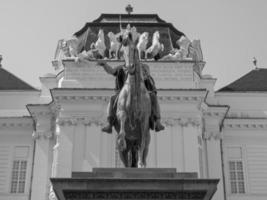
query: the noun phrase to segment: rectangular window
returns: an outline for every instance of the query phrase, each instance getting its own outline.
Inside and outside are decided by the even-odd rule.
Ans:
[[[245,189],[244,176],[243,166],[242,161],[229,161],[229,176],[230,180],[231,192],[233,194],[245,193]]]
[[[11,182],[11,193],[24,193],[25,187],[26,177],[27,161],[23,160],[14,160],[13,163],[12,171]]]
[[[26,177],[27,161],[23,160],[14,160],[13,163],[12,171],[11,182],[11,188],[10,192],[13,193],[24,193],[25,187]]]
[[[27,146],[16,146],[14,149],[14,157],[12,165],[11,180],[10,193],[24,193],[25,191],[26,180],[27,164],[28,159],[29,155],[29,147]]]

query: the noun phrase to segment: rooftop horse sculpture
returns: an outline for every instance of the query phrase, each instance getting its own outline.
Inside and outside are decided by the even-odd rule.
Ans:
[[[149,119],[151,112],[151,101],[147,90],[144,84],[142,70],[141,65],[139,59],[138,51],[136,47],[136,43],[133,39],[131,31],[125,31],[120,37],[120,41],[122,45],[123,57],[124,55],[126,70],[127,68],[128,74],[127,79],[118,97],[117,106],[117,125],[115,125],[116,131],[118,132],[117,141],[117,145],[120,155],[120,157],[126,168],[127,167],[136,167],[141,168],[146,167],[146,158],[148,153],[148,149],[150,141]]]

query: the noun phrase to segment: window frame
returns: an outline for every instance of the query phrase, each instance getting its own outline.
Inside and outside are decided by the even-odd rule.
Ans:
[[[10,167],[8,179],[7,191],[6,191],[8,195],[17,196],[24,196],[29,194],[29,185],[31,173],[32,159],[31,161],[32,155],[32,146],[29,144],[13,144],[11,147],[12,151],[11,149],[12,156],[10,158],[10,163],[9,165]],[[12,178],[13,170],[13,162],[17,160],[22,161],[27,161],[25,173],[26,171],[25,177],[24,192],[22,193],[17,192],[13,193],[11,191]],[[16,148],[20,148],[18,147],[24,147],[28,148],[28,152],[27,157],[24,157],[16,156]]]
[[[244,166],[242,159],[229,159],[227,165],[228,163],[228,174],[229,180],[228,178],[229,187],[229,191],[231,195],[244,194],[246,194],[246,188],[245,183],[246,183],[245,179]],[[240,190],[239,186],[238,186],[240,182],[243,182],[244,192],[240,192]],[[237,172],[242,172],[243,179],[239,181],[238,178]],[[236,192],[233,192],[232,189],[232,182],[235,182],[236,190]],[[241,163],[242,165],[242,170],[238,170],[237,167],[237,163]],[[234,163],[235,166],[233,167],[236,169],[232,170],[230,168],[230,164],[231,162]],[[232,181],[231,176],[231,172],[234,172],[236,177]]]
[[[247,175],[246,162],[246,153],[245,151],[246,149],[244,145],[228,145],[224,147],[224,171],[226,180],[225,185],[226,183],[226,189],[227,195],[234,196],[242,196],[249,194],[248,179]],[[229,167],[229,161],[240,161],[242,162],[243,172],[244,184],[244,188],[245,192],[243,193],[232,193],[231,190],[230,170]],[[240,148],[241,150],[241,158],[231,158],[230,154],[229,156],[229,151],[227,151],[231,148]]]

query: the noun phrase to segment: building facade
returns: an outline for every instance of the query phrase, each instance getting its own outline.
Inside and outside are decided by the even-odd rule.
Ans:
[[[127,29],[132,31],[141,44],[144,35],[146,43],[141,55],[141,61],[149,66],[150,72],[156,83],[158,97],[161,109],[161,118],[166,130],[157,133],[152,130],[147,167],[155,168],[176,168],[178,172],[197,172],[199,178],[220,178],[218,189],[213,199],[218,200],[252,199],[260,200],[267,199],[267,69],[255,69],[236,81],[215,92],[214,87],[216,79],[209,75],[201,74],[205,64],[199,40],[189,40],[186,35],[156,15],[144,14],[103,14],[97,19],[87,24],[69,40],[60,40],[53,63],[55,74],[48,74],[39,78],[43,89],[37,90],[1,67],[0,74],[0,200],[39,200],[54,199],[49,177],[71,177],[72,172],[89,171],[96,167],[122,167],[116,148],[116,136],[115,131],[110,135],[101,132],[101,128],[106,121],[106,109],[110,96],[114,94],[114,77],[106,74],[104,70],[96,65],[98,59],[105,59],[110,66],[115,67],[124,63],[117,54],[116,41],[112,41],[112,33],[115,35]],[[149,51],[158,41],[159,47],[156,53]],[[144,59],[145,55],[148,51],[148,59]]]

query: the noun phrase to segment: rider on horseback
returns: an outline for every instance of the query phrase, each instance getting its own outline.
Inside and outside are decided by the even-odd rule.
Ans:
[[[127,78],[127,70],[124,65],[116,66],[118,67],[113,68],[106,63],[106,61],[100,60],[99,60],[97,64],[98,65],[102,66],[107,73],[115,76],[116,77],[115,84],[115,95],[111,96],[110,101],[108,105],[108,115],[107,120],[108,122],[106,126],[102,128],[102,131],[108,133],[112,133],[112,126],[113,126],[116,119],[116,115],[117,99],[120,92]],[[155,83],[149,72],[149,66],[145,64],[141,63],[142,70],[144,78],[144,83],[146,87],[146,88],[149,92],[151,101],[151,105],[152,109],[150,127],[156,131],[157,132],[164,130],[164,126],[161,123],[160,109],[157,98],[157,91],[155,85]]]

